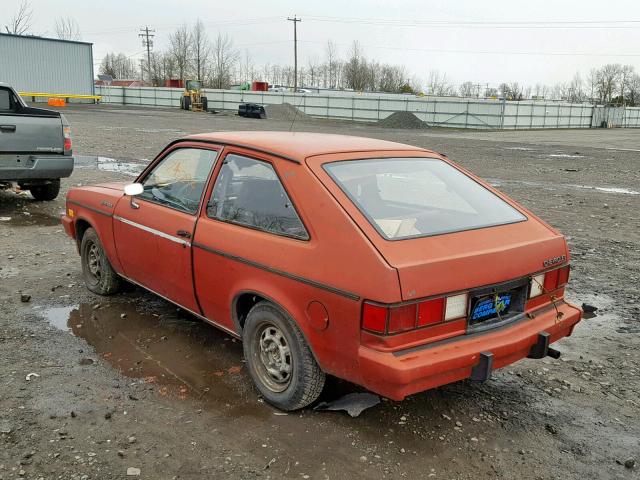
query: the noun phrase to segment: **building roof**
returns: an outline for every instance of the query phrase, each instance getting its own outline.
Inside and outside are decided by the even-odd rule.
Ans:
[[[210,141],[216,143],[242,146],[302,162],[306,157],[334,153],[401,150],[431,152],[422,148],[394,142],[370,138],[343,135],[299,132],[265,131],[236,131],[232,132],[217,132],[198,134],[186,137],[186,139]]]
[[[69,40],[63,39],[44,37],[33,35],[20,35],[8,33],[4,33],[0,32],[0,36],[20,38],[20,39],[35,40],[47,41],[62,42],[67,43],[89,45],[93,45],[93,43],[89,42]]]

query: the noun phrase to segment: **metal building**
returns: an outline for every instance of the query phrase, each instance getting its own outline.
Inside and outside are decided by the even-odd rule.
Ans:
[[[94,95],[94,76],[92,43],[71,41],[32,36],[26,36],[0,33],[0,81],[10,85],[20,92],[27,92]]]

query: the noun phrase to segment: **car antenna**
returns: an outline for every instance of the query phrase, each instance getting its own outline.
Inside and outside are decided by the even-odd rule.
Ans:
[[[295,91],[294,93],[294,101],[293,105],[295,110],[294,115],[294,116],[290,125],[289,132],[291,132],[293,128],[294,124],[296,120],[299,109],[299,108],[302,104],[304,99],[304,97],[300,99],[300,102],[297,108],[295,105]]]

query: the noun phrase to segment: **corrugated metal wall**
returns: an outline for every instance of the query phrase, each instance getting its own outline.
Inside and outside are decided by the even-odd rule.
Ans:
[[[208,100],[208,106],[213,109],[237,111],[239,104],[248,102],[269,105],[288,103],[297,107],[306,114],[312,116],[366,122],[377,122],[396,112],[411,112],[419,119],[432,126],[478,129],[524,129],[591,128],[594,105],[547,101],[525,101],[517,102],[486,99],[471,99],[452,97],[423,97],[383,94],[377,96],[355,93],[335,95],[319,94],[294,94],[290,92],[263,92],[205,89]],[[183,90],[158,87],[117,87],[97,86],[96,93],[102,97],[101,103],[114,104],[171,107],[179,107]],[[632,109],[627,107],[616,126],[640,127],[640,108]]]
[[[0,34],[0,82],[8,83],[19,91],[72,94],[94,94],[94,81],[92,43],[73,42],[35,37]]]

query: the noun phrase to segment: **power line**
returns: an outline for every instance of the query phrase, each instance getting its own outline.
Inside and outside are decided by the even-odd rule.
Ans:
[[[293,19],[289,17],[286,19],[293,22],[294,30],[294,93],[297,92],[297,23],[303,20],[298,18],[294,15]]]
[[[542,21],[463,21],[441,20],[430,20],[375,18],[307,15],[308,21],[322,22],[390,26],[409,27],[452,28],[589,28],[637,28],[640,20],[588,20],[584,21],[576,20],[564,21],[560,20]]]
[[[520,55],[543,56],[572,56],[615,57],[640,57],[640,54],[608,53],[574,52],[543,52],[521,51],[498,51],[476,50],[450,49],[413,48],[409,47],[399,47],[375,45],[367,45],[361,44],[362,47],[377,49],[424,52],[437,53],[473,54],[506,55]],[[302,40],[299,42],[308,43],[322,44],[326,42]],[[349,46],[352,44],[336,43],[336,45],[345,46]]]

